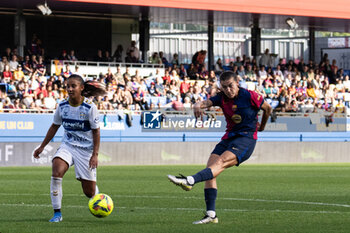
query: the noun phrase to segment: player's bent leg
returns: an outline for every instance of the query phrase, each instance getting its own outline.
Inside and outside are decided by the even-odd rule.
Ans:
[[[180,176],[176,176],[170,175],[167,176],[170,181],[176,185],[180,186],[180,187],[186,191],[190,191],[193,187],[195,183],[207,180],[211,180],[213,178],[212,173],[209,168],[206,168],[204,169],[193,176],[187,176],[187,177],[180,174]],[[220,157],[218,155],[214,154],[213,154],[209,157],[208,164],[214,163],[216,159],[216,157]]]
[[[83,179],[79,179],[81,182],[83,191],[85,195],[89,198],[93,197],[95,195],[96,191],[96,181],[85,180]]]
[[[61,212],[61,205],[63,193],[62,192],[62,179],[67,170],[68,170],[69,166],[64,160],[58,157],[57,157],[53,159],[52,168],[52,174],[50,188],[50,192],[51,200],[54,211],[54,216],[48,221],[51,222],[60,222],[63,220]]]
[[[68,163],[61,158],[59,157],[55,157],[52,162],[52,177],[64,178],[63,177],[65,173],[66,173],[69,168],[69,167]]]
[[[234,166],[238,164],[238,160],[236,155],[230,151],[226,150],[221,156],[215,158],[212,163],[212,164],[207,167],[210,168],[212,172],[214,177],[216,177],[223,171],[227,168]]]

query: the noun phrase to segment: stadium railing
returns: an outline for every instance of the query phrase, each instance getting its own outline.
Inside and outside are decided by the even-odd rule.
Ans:
[[[66,65],[69,65],[71,72],[74,72],[76,66],[79,66],[79,71],[88,77],[92,77],[107,73],[107,68],[112,68],[112,72],[115,73],[117,67],[121,67],[121,72],[124,73],[126,68],[129,68],[130,74],[134,75],[136,70],[138,70],[140,76],[150,76],[151,74],[155,74],[156,69],[159,69],[160,75],[164,75],[164,65],[162,64],[133,63],[126,63],[106,62],[84,61],[57,60],[51,60],[50,69],[50,75],[57,75],[61,74],[61,72],[65,70]]]

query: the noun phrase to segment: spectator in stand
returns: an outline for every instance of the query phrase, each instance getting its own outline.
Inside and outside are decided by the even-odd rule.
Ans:
[[[346,75],[344,78],[343,85],[345,89],[346,92],[350,92],[350,80],[349,75]]]
[[[221,74],[220,73],[224,72],[224,70],[221,58],[218,58],[218,59],[215,65],[215,73]]]
[[[17,56],[16,55],[12,55],[12,57],[9,63],[10,71],[13,72],[16,70],[19,64],[17,60]]]
[[[242,79],[246,80],[247,78],[245,73],[245,69],[243,65],[240,65],[239,67],[239,71],[238,69],[237,73]]]
[[[180,83],[180,79],[179,75],[178,75],[176,70],[172,70],[171,73],[170,78],[172,79],[170,80],[175,80],[177,84],[178,83],[179,84]]]
[[[115,60],[115,62],[123,62],[123,57],[122,59],[123,53],[123,46],[120,44],[119,43],[113,55],[113,57]]]
[[[299,72],[303,72],[304,68],[306,65],[304,62],[304,59],[302,58],[300,58],[300,60],[297,66]]]
[[[190,83],[188,83],[188,78],[186,75],[180,85],[180,94],[182,98],[184,98],[186,94],[189,90],[190,86]]]
[[[338,66],[335,64],[337,63],[336,59],[333,59],[332,61],[331,70],[334,71],[335,69],[338,70]]]
[[[167,84],[166,83],[170,84],[171,78],[168,70],[166,70],[164,76],[162,77],[163,81],[163,84]]]
[[[80,71],[80,67],[77,65],[75,65],[75,69],[74,72],[71,73],[78,75],[84,79],[85,82],[86,76],[85,78],[85,74],[84,74]]]
[[[217,82],[218,79],[214,71],[212,70],[209,72],[208,79],[210,82]]]
[[[289,75],[293,76],[292,75],[292,67],[293,66],[289,65],[288,64],[287,69],[285,69],[283,73],[283,77],[287,77]]]
[[[22,70],[22,66],[20,65],[18,65],[17,68],[13,73],[13,79],[18,82],[21,81],[24,77],[24,72]]]
[[[237,55],[236,60],[234,63],[235,66],[239,67],[243,65],[243,61],[242,63],[240,56],[238,56]]]
[[[117,71],[114,75],[117,82],[118,87],[125,87],[125,81],[121,72],[121,69],[118,65],[117,70]]]
[[[112,82],[115,78],[114,74],[112,72],[110,67],[108,67],[107,72],[104,76],[104,83],[107,85],[111,84]]]
[[[27,52],[29,52],[29,54],[34,55],[41,55],[42,53],[42,43],[40,39],[38,38],[37,34],[34,33],[32,36],[32,38],[29,48],[31,49]]]
[[[164,55],[163,51],[160,51],[159,53],[159,57],[161,61],[162,62],[158,64],[164,64],[165,67],[169,67],[169,62],[168,61],[164,56]]]
[[[247,71],[245,72],[247,79],[246,81],[256,82],[257,81],[257,77],[255,72],[252,70],[252,66],[251,64],[247,64]]]
[[[260,65],[261,66],[267,67],[272,66],[273,59],[271,54],[269,53],[269,49],[266,49],[264,53],[264,54],[261,55],[260,62],[259,61]]]
[[[29,74],[34,72],[31,61],[30,62],[30,58],[29,55],[26,55],[23,62],[22,61],[22,66],[23,72],[25,75],[29,75]]]
[[[258,75],[260,79],[265,80],[267,77],[267,73],[264,66],[260,66],[260,71],[259,69]]]
[[[185,68],[184,64],[180,64],[179,71],[178,73],[181,79],[183,79],[186,75],[187,77],[187,70]]]
[[[61,75],[65,78],[63,79],[67,79],[72,73],[70,70],[70,66],[68,64],[65,66],[65,71],[63,71],[63,69]]]
[[[103,61],[108,62],[113,62],[113,57],[111,57],[109,52],[107,49],[104,54]]]
[[[157,52],[154,52],[151,57],[150,59],[150,63],[153,64],[163,64],[160,62],[162,62],[160,57],[159,56]]]
[[[159,79],[155,79],[154,81],[155,85],[156,92],[157,92],[159,96],[164,96],[165,94],[165,89],[163,83],[164,82]]]
[[[39,55],[38,62],[36,65],[36,70],[39,76],[45,76],[46,74],[46,65],[44,63],[43,58],[44,57],[40,56]]]
[[[308,65],[307,67],[306,65],[302,67],[302,71],[300,73],[302,78],[305,77],[306,77],[307,80],[308,76]]]
[[[126,66],[125,73],[123,73],[123,76],[125,80],[125,75],[129,81],[131,78],[130,70],[128,66],[127,68]]]
[[[8,60],[6,56],[2,56],[2,59],[0,63],[0,72],[3,72],[6,65],[10,65],[9,64]]]
[[[129,46],[126,52],[127,56],[125,60],[126,60],[127,63],[138,63],[140,58],[140,52],[138,48],[136,47],[136,43],[135,41],[131,41],[131,43],[130,48]]]
[[[61,60],[70,60],[67,54],[66,50],[62,50],[62,52],[58,59]]]
[[[200,69],[199,76],[198,78],[202,80],[207,80],[208,78],[209,73],[208,72],[204,66],[203,65]]]
[[[99,62],[103,62],[104,60],[103,56],[102,55],[102,51],[103,50],[99,49],[98,48],[96,56],[94,57],[94,61]]]
[[[178,54],[176,53],[174,53],[173,56],[171,63],[173,66],[174,64],[179,65],[179,63]]]
[[[283,71],[282,73],[281,66],[279,65],[277,65],[276,70],[273,71],[274,76],[276,77],[277,76],[282,80],[284,80]]]
[[[282,71],[282,74],[284,72],[286,68],[285,59],[281,58],[279,59],[279,63],[276,65],[279,66],[281,71]]]
[[[11,79],[12,80],[13,79],[13,75],[11,71],[10,72],[10,68],[9,65],[5,65],[4,71],[2,73],[2,81],[0,82],[5,83],[9,83]]]
[[[74,50],[70,50],[70,54],[67,56],[68,60],[75,61],[77,61],[78,60],[76,56],[75,55],[75,51]]]
[[[191,80],[195,80],[197,77],[198,70],[192,62],[190,65],[190,66],[187,71],[188,76]]]
[[[31,58],[31,66],[33,69],[35,71],[37,67],[38,62],[37,57],[36,55],[32,55]]]
[[[12,55],[11,48],[7,47],[5,50],[4,54],[1,56],[5,57],[4,56],[6,57],[8,61],[12,58]]]
[[[315,70],[316,69],[316,65],[315,65],[313,60],[310,59],[309,62],[310,63],[306,66],[310,67],[308,68],[311,69]]]

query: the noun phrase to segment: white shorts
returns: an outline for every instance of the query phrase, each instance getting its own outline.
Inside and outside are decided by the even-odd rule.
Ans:
[[[66,144],[62,143],[61,145],[55,154],[53,158],[53,159],[57,157],[60,158],[66,162],[70,167],[73,165],[75,166],[75,170],[76,178],[79,179],[87,180],[92,181],[96,181],[96,168],[92,169],[89,168],[89,163],[92,153],[92,151],[84,149],[78,147],[70,146]]]

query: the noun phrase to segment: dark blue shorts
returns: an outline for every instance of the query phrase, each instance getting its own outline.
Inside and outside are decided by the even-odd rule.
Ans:
[[[237,156],[238,162],[237,166],[249,158],[253,152],[256,144],[256,140],[255,139],[243,136],[236,136],[231,138],[222,140],[217,144],[212,152],[212,154],[222,155],[225,151],[229,151],[233,153]]]

